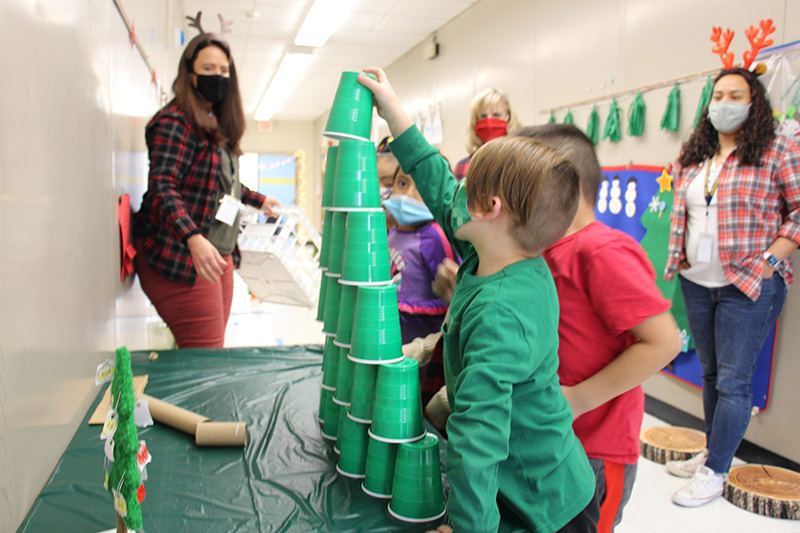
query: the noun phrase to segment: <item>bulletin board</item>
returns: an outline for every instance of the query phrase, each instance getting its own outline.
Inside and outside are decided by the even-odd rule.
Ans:
[[[662,278],[666,263],[669,234],[669,219],[672,207],[671,177],[662,166],[631,165],[615,167],[604,167],[595,210],[597,219],[609,226],[629,234],[641,244],[653,264],[656,274],[656,283],[664,296],[672,301],[672,311],[679,328],[683,351],[662,371],[668,375],[702,389],[701,371],[685,314],[685,309],[678,279],[666,281]],[[753,405],[760,410],[765,410],[768,405],[777,323],[768,336],[759,355],[753,380]]]

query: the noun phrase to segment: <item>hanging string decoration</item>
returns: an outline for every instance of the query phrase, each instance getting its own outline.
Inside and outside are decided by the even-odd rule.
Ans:
[[[600,119],[597,110],[596,105],[594,105],[590,114],[588,121],[587,127],[586,134],[593,144],[597,144],[599,137]]]
[[[620,109],[614,97],[611,104],[608,117],[605,126],[602,138],[604,141],[607,137],[611,142],[617,142],[621,140],[620,115]]]
[[[680,106],[680,89],[676,81],[668,97],[667,106],[662,117],[660,125],[661,129],[673,132],[677,131],[679,126]]]
[[[644,129],[645,115],[646,107],[641,94],[641,91],[637,91],[637,94],[628,110],[628,128],[630,136],[642,136]]]
[[[706,83],[702,90],[698,104],[693,124],[693,128],[696,128],[699,124],[701,118],[704,111],[710,102],[713,91],[713,82],[711,76],[708,76]]]
[[[570,109],[568,109],[563,121],[564,124],[574,124],[574,118],[572,114]]]
[[[550,124],[555,124],[556,120],[555,117],[554,110],[551,109],[549,118],[547,123]]]

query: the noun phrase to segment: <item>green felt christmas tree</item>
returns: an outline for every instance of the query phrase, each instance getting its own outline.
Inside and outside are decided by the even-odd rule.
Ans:
[[[693,342],[689,334],[688,323],[679,282],[677,276],[671,281],[664,280],[662,275],[668,259],[668,246],[670,227],[670,215],[673,203],[673,194],[671,184],[671,178],[665,169],[658,179],[660,187],[658,193],[652,197],[648,207],[644,212],[641,218],[641,222],[646,232],[640,243],[654,267],[656,274],[656,284],[665,298],[672,301],[671,311],[678,325],[682,342],[682,351],[687,351],[693,347]]]
[[[142,521],[140,502],[143,497],[143,489],[136,456],[140,448],[134,415],[135,401],[132,378],[130,352],[123,346],[115,352],[116,364],[111,389],[112,407],[116,417],[116,431],[108,438],[113,440],[113,462],[110,462],[107,479],[107,489],[112,495],[116,511],[129,529],[141,529]]]

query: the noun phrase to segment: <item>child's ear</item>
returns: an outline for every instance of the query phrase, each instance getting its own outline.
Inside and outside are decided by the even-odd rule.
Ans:
[[[496,218],[502,209],[502,201],[499,196],[493,196],[490,201],[491,201],[491,208],[484,212],[475,212],[473,215],[474,218],[485,220],[490,220]]]

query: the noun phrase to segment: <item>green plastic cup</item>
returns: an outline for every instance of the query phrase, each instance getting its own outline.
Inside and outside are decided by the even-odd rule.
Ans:
[[[380,366],[376,383],[375,400],[370,431],[371,436],[385,442],[403,443],[415,441],[424,436],[422,409],[420,390],[418,364],[414,359],[406,358],[399,362]]]
[[[341,275],[344,246],[347,212],[334,212],[332,218],[332,231],[327,273]]]
[[[332,274],[327,272],[323,275],[330,278],[327,283],[326,296],[323,319],[323,333],[331,336],[335,336],[337,330],[342,286],[339,281],[340,274]]]
[[[351,402],[351,396],[353,372],[353,368],[356,363],[350,360],[348,356],[349,352],[349,347],[339,347],[339,364],[335,391],[334,396],[334,402],[344,406],[350,406]]]
[[[371,423],[375,396],[375,389],[379,365],[369,365],[361,363],[354,363],[351,396],[350,415],[358,421],[365,423]],[[352,356],[348,357],[352,362]]]
[[[323,275],[321,276],[320,291],[318,302],[318,307],[317,311],[316,320],[320,322],[324,320],[324,314],[325,304],[327,293],[328,276],[325,276],[323,271]]]
[[[323,373],[322,388],[332,391],[335,390],[338,377],[339,359],[339,350],[341,349],[334,344],[335,337],[328,335],[325,339],[323,350],[323,358],[322,369]]]
[[[328,402],[332,399],[333,391],[325,388],[321,388],[320,399],[317,418],[320,423],[324,424],[325,409]]]
[[[374,286],[359,286],[351,342],[351,358],[357,362],[368,364],[382,364],[402,361],[402,340],[400,327],[396,285],[392,284]]]
[[[333,195],[335,179],[335,174],[338,146],[332,146],[328,148],[324,176],[323,191],[321,209],[327,209],[333,206]]]
[[[338,430],[340,418],[345,413],[344,409],[333,401],[333,394],[331,394],[330,398],[326,403],[324,420],[322,428],[322,433],[323,437],[329,440],[337,440]]]
[[[367,454],[369,442],[368,429],[368,425],[355,421],[350,417],[345,415],[338,437],[337,444],[340,454],[339,461],[336,468],[339,473],[345,476],[353,478],[364,478],[366,470]]]
[[[377,498],[386,499],[391,498],[394,473],[398,444],[388,443],[370,438],[368,447],[364,481],[362,484],[362,490],[369,495]]]
[[[356,306],[357,286],[346,285],[342,284],[341,291],[339,316],[337,324],[336,337],[336,344],[341,347],[350,347]]]
[[[329,209],[333,211],[366,211],[383,212],[380,201],[380,186],[378,178],[375,147],[374,143],[362,141],[342,141],[339,146],[336,167],[336,179],[334,187],[333,204]]]
[[[443,496],[438,438],[433,433],[427,433],[423,438],[415,442],[400,444],[398,448],[392,487],[392,496],[387,510],[396,518],[408,522],[425,522],[437,519],[444,515],[446,508]]]
[[[386,228],[385,214],[381,212],[348,212],[343,253],[342,278],[342,283],[350,285],[383,285],[391,282],[391,265]]]
[[[333,212],[329,211],[325,211],[323,222],[322,241],[320,252],[320,259],[319,263],[320,267],[323,271],[328,271],[331,243],[331,239],[333,231]]]
[[[330,113],[323,132],[324,136],[338,140],[353,139],[369,140],[372,124],[372,118],[373,96],[372,92],[357,81],[358,72],[344,71],[341,75],[331,108]]]

